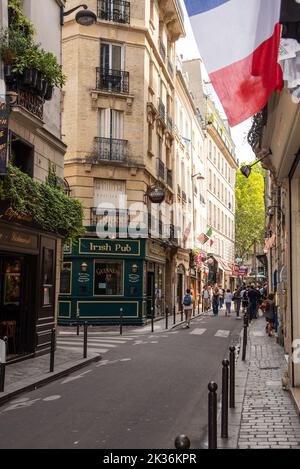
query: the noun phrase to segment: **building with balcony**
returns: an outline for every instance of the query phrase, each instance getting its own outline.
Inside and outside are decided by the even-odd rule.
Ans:
[[[228,123],[222,119],[212,100],[205,96],[201,86],[202,80],[200,59],[183,62],[182,69],[188,78],[188,84],[197,112],[199,120],[206,130],[205,147],[206,160],[205,171],[206,181],[204,202],[207,208],[207,223],[213,230],[212,238],[213,243],[209,253],[214,258],[214,262],[210,264],[210,272],[208,280],[211,284],[217,283],[233,289],[234,279],[232,267],[235,261],[235,176],[238,166],[235,151],[235,145],[232,139]]]
[[[176,233],[172,211],[176,185],[173,156],[174,152],[174,133],[175,41],[184,34],[183,17],[178,0],[141,0],[137,2],[117,0],[89,0],[88,7],[97,14],[97,23],[86,30],[76,23],[73,16],[66,18],[63,30],[63,68],[69,78],[64,89],[63,108],[63,128],[64,140],[68,147],[65,159],[65,175],[73,195],[83,202],[86,232],[72,248],[66,247],[64,268],[72,272],[73,277],[71,291],[61,293],[59,305],[59,322],[65,325],[77,317],[95,323],[118,323],[121,307],[125,323],[143,324],[147,316],[163,314],[166,306],[174,307],[174,293],[171,287],[174,283],[177,250]],[[68,0],[68,7],[72,8],[77,2]],[[162,195],[164,200],[160,203],[153,203]]]
[[[59,277],[60,271],[62,233],[53,226],[47,228],[28,213],[22,213],[21,207],[14,209],[14,202],[5,191],[1,193],[0,202],[0,337],[8,336],[7,359],[13,359],[49,351],[51,331],[56,322]],[[8,178],[17,178],[20,185],[15,188],[20,198],[24,180],[35,182],[45,182],[48,175],[50,166],[56,168],[56,176],[62,180],[64,156],[66,147],[61,138],[61,92],[57,87],[52,94],[43,76],[36,77],[35,84],[26,72],[19,76],[12,76],[8,63],[0,64],[2,70],[0,96],[2,110],[6,102],[8,106],[7,149],[2,153],[1,178],[2,189],[6,187]],[[44,0],[42,9],[35,0],[23,0],[22,4],[25,17],[32,22],[36,31],[36,41],[42,45],[43,49],[53,53],[60,63],[61,51],[60,7],[65,2],[52,0]],[[11,26],[13,15],[8,15],[9,2],[2,0],[0,8],[0,20],[6,19],[6,23],[0,26]],[[17,168],[16,173],[7,174],[6,156],[10,165]],[[22,205],[27,207],[29,194],[23,194]],[[45,24],[45,11],[49,21]],[[34,202],[37,206],[39,201]]]

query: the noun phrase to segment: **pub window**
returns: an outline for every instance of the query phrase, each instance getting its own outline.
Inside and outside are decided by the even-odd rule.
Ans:
[[[72,270],[72,263],[70,262],[64,262],[62,266],[62,268],[60,278],[60,293],[63,294],[71,294],[71,290]]]
[[[54,280],[54,251],[51,249],[43,248],[43,285],[42,306],[48,306],[53,304]]]
[[[110,296],[123,295],[123,261],[101,261],[99,260],[95,262],[94,281],[94,294],[97,295]]]

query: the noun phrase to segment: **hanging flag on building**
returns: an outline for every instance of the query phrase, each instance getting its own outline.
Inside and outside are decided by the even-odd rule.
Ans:
[[[230,125],[235,126],[261,110],[264,106],[273,90],[282,90],[282,71],[278,61],[278,57],[281,27],[279,23],[281,0],[185,0],[187,10],[202,59],[207,70],[212,84],[222,104]]]
[[[210,247],[213,247],[211,246],[215,243],[214,242],[211,238],[210,243]]]
[[[213,232],[212,227],[210,227],[206,233],[206,235],[209,239],[211,237]]]
[[[198,238],[198,240],[201,244],[205,244],[208,240],[209,238],[206,234],[202,233],[198,236],[197,240]]]

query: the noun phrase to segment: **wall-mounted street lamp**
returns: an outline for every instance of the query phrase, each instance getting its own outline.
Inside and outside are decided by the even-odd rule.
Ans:
[[[64,24],[64,17],[69,15],[75,11],[80,8],[84,8],[81,10],[76,14],[75,19],[78,24],[85,26],[89,26],[95,24],[97,20],[97,18],[96,14],[89,10],[88,11],[88,6],[85,4],[81,4],[65,12],[63,7],[61,7],[60,20],[61,26],[65,25]]]
[[[205,179],[203,175],[200,175],[202,174],[198,172],[191,176],[192,178],[196,177],[198,181],[199,180],[203,180]]]
[[[273,154],[270,148],[269,151],[267,154],[260,158],[256,161],[250,165],[243,165],[240,169],[241,173],[247,178],[250,176],[251,172],[251,168],[258,163],[267,157]]]

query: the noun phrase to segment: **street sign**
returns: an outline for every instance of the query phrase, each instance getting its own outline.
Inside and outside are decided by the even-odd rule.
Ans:
[[[0,339],[0,363],[6,363],[6,342],[4,340]]]

